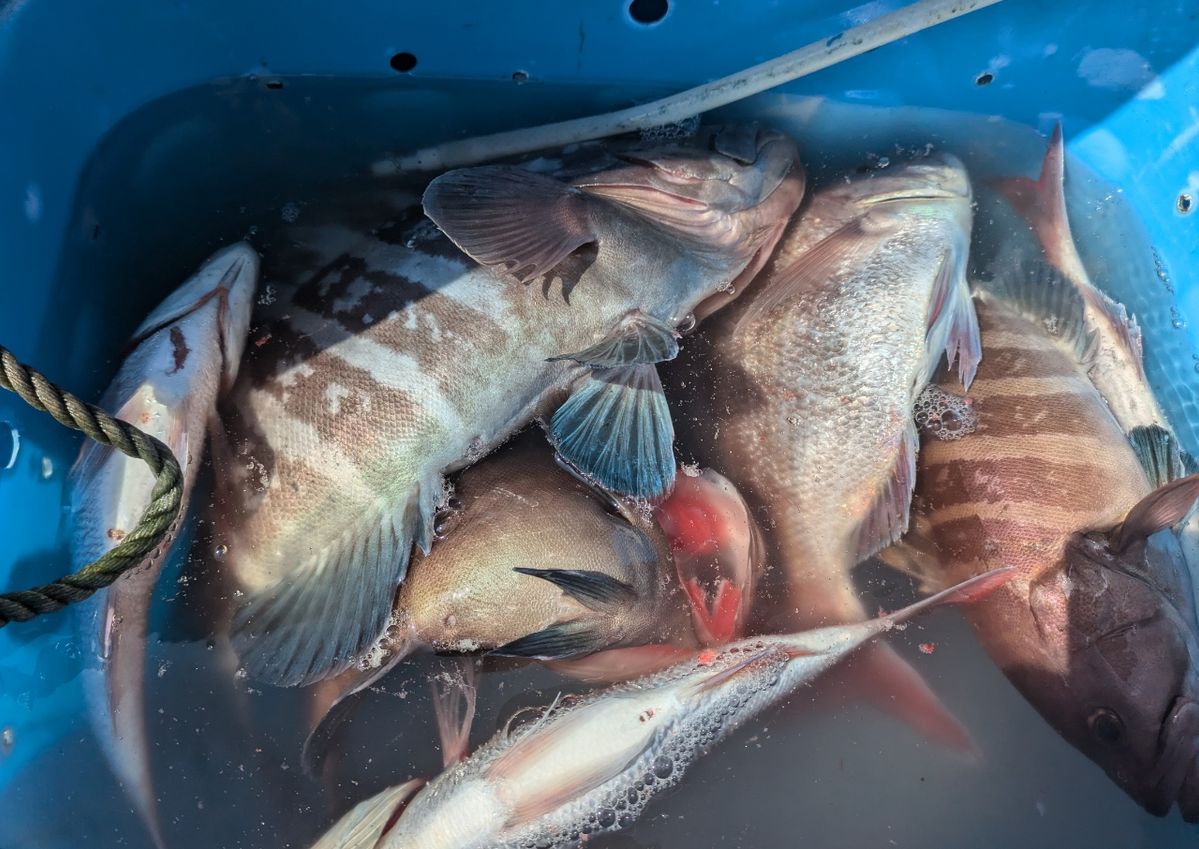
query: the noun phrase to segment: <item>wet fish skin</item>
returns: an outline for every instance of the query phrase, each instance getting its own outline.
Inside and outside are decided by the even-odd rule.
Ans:
[[[786,601],[777,617],[783,630],[865,620],[866,616],[849,576],[851,568],[906,529],[917,445],[911,406],[946,351],[968,384],[981,354],[964,272],[972,222],[971,185],[963,165],[951,155],[938,155],[828,184],[814,192],[786,230],[773,259],[738,301],[710,321],[667,375],[679,413],[681,444],[702,463],[729,472],[758,513],[771,560],[785,585]],[[914,717],[935,717],[933,738],[971,751],[970,738],[914,670],[881,643],[859,661],[860,676],[894,689],[894,698],[877,698],[880,705],[910,721]],[[931,722],[919,720],[916,727],[927,733]]]
[[[258,255],[243,242],[219,251],[149,315],[135,334],[133,346],[101,402],[101,406],[163,441],[175,453],[184,479],[181,515],[185,515],[219,392],[231,386],[239,367],[258,275]],[[178,532],[173,528],[157,551],[107,589],[74,608],[83,654],[82,680],[92,725],[112,770],[140,814],[156,846],[164,846],[152,787],[143,707],[145,650],[149,612],[155,583]],[[112,548],[136,524],[153,491],[155,478],[143,462],[87,441],[70,475],[72,567],[78,569]]]
[[[965,612],[989,654],[1052,726],[1151,813],[1166,814],[1176,801],[1187,820],[1199,820],[1199,628],[1195,611],[1195,578],[1174,531],[1162,528],[1148,536],[1129,530],[1130,512],[1156,494],[1117,421],[1070,348],[1007,303],[984,291],[978,297],[985,357],[970,392],[978,418],[977,431],[954,441],[925,440],[919,462],[920,541],[917,570],[938,587],[1004,563],[1020,570],[1015,580]],[[1198,492],[1192,477],[1171,484]]]
[[[280,685],[313,682],[347,668],[382,632],[413,544],[428,550],[435,510],[445,499],[442,477],[481,458],[533,417],[548,416],[567,394],[588,384],[589,368],[562,357],[590,348],[637,313],[674,327],[701,301],[762,262],[803,190],[794,144],[776,133],[754,131],[755,162],[745,163],[711,150],[688,155],[713,167],[679,172],[675,148],[661,168],[648,153],[607,175],[580,177],[555,195],[569,212],[599,233],[592,246],[566,256],[539,285],[523,286],[502,268],[502,253],[487,256],[499,265],[479,267],[436,233],[408,248],[408,237],[386,229],[370,234],[332,226],[308,237],[308,261],[272,277],[279,302],[260,313],[263,345],[252,347],[233,395],[223,407],[232,462],[221,484],[227,562],[251,600],[235,620],[234,640],[249,674]],[[507,203],[523,178],[508,169],[501,174],[496,203]],[[438,216],[459,223],[453,194],[439,194]],[[522,216],[502,215],[503,222],[522,221],[541,208],[531,205]],[[490,178],[486,172],[469,177],[473,186]],[[543,181],[536,191],[555,193]],[[555,231],[550,221],[537,234]]]
[[[396,594],[390,626],[362,663],[314,687],[314,728],[340,701],[372,684],[414,651],[517,653],[523,643],[540,659],[568,659],[608,649],[656,643],[695,647],[688,606],[675,575],[666,537],[654,522],[586,484],[558,466],[540,433],[528,433],[460,475],[454,487],[458,508],[441,523],[441,536],[428,555],[415,557],[408,576]],[[534,572],[541,570],[571,570],[628,589],[610,604],[578,597]],[[545,642],[546,653],[533,652],[537,635],[555,636]]]
[[[1065,148],[1060,123],[1050,138],[1038,180],[1017,177],[998,180],[995,187],[1028,222],[1044,251],[1046,261],[1063,276],[1059,284],[1073,289],[1076,294],[1086,346],[1084,355],[1087,374],[1133,442],[1153,482],[1159,485],[1183,474],[1183,462],[1177,437],[1150,387],[1144,366],[1142,333],[1135,318],[1124,307],[1096,287],[1080,257],[1070,227],[1064,193],[1065,169]],[[1008,239],[1008,254],[996,261],[1001,263],[1030,262],[1024,257],[1009,255],[1027,252],[1020,239]],[[1143,260],[1147,266],[1152,258],[1146,255]]]
[[[655,675],[590,695],[567,706],[552,705],[540,718],[512,731],[503,730],[466,760],[452,766],[409,798],[396,801],[399,790],[389,790],[357,806],[318,842],[320,847],[398,849],[512,849],[533,845],[551,848],[573,846],[593,835],[629,827],[655,795],[679,783],[690,763],[736,729],[881,634],[938,604],[974,601],[1011,577],[1001,569],[883,618],[791,635],[750,638],[697,656]]]

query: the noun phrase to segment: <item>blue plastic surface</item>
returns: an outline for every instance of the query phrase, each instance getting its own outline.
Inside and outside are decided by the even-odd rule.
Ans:
[[[58,323],[62,286],[88,292],[87,268],[61,265],[79,187],[102,140],[126,117],[171,92],[223,79],[265,80],[302,75],[378,78],[377,101],[328,129],[330,139],[378,116],[380,101],[390,105],[373,134],[401,148],[451,135],[493,130],[612,108],[732,72],[903,5],[898,2],[674,2],[663,21],[648,27],[631,21],[624,0],[421,3],[209,0],[126,0],[120,5],[52,0],[8,0],[0,15],[0,342],[53,378],[95,394],[112,373],[113,345],[138,319],[127,307],[110,323],[103,306],[122,303],[118,284],[90,293],[92,309],[85,321]],[[1199,205],[1199,2],[1059,3],[1010,0],[800,81],[785,90],[853,103],[932,107],[1001,116],[1045,130],[1060,117],[1073,153],[1121,189],[1158,252],[1177,314],[1194,350],[1199,290],[1191,281],[1199,255],[1199,212],[1180,214],[1177,197],[1188,191]],[[61,573],[66,557],[57,549],[63,477],[78,444],[71,435],[7,395],[0,396],[0,420],[17,426],[24,441],[17,468],[0,475],[0,585],[25,584]],[[61,623],[0,630],[0,723],[23,722],[16,756],[0,766],[0,782],[78,711],[67,659],[47,633],[70,633]],[[1158,380],[1196,380],[1195,363],[1174,359],[1150,364]],[[489,98],[473,100],[458,86],[446,93],[428,83],[444,78],[490,81]],[[146,261],[172,256],[173,245],[169,233],[146,236]],[[34,719],[7,695],[35,690],[46,694]],[[418,57],[414,71],[397,75],[388,62],[400,50]],[[192,267],[205,252],[190,243],[176,267]],[[321,145],[328,139],[276,139],[285,160],[287,145]],[[41,655],[13,654],[14,645],[41,639]],[[204,191],[210,163],[197,161],[197,191]],[[1137,292],[1119,292],[1138,313]]]

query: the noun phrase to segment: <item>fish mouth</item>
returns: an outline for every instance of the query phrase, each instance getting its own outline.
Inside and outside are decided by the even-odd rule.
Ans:
[[[1161,753],[1149,787],[1149,792],[1140,802],[1148,812],[1157,816],[1165,816],[1177,801],[1184,820],[1199,823],[1199,702],[1181,695],[1173,704],[1161,731]]]

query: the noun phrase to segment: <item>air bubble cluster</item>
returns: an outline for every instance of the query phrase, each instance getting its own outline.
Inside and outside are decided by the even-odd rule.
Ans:
[[[936,386],[927,386],[918,398],[914,406],[914,418],[917,425],[921,430],[943,441],[952,441],[974,432],[977,427],[977,415],[968,399],[952,394]]]

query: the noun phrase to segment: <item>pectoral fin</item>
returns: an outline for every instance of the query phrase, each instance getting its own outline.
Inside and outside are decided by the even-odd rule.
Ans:
[[[553,415],[549,438],[560,454],[605,488],[641,499],[654,500],[666,495],[673,484],[676,469],[673,451],[674,426],[655,366],[645,364],[593,370],[590,376]]]
[[[598,343],[579,352],[561,355],[549,360],[571,360],[596,368],[640,364],[651,364],[675,359],[679,351],[678,336],[673,327],[661,320],[641,312],[635,312],[628,315],[618,328]]]
[[[522,567],[515,567],[513,571],[523,574],[540,578],[556,585],[585,607],[600,612],[618,610],[636,600],[636,593],[633,587],[602,572],[587,570],[541,569]]]
[[[520,168],[508,166],[485,166],[451,171],[433,179],[421,199],[427,216],[464,252],[481,264],[502,267],[524,283],[543,276],[581,246],[596,240],[597,236],[589,214],[590,199],[578,189],[554,179]]]
[[[1112,534],[1111,544],[1114,551],[1123,552],[1134,540],[1146,538],[1159,531],[1177,524],[1189,513],[1199,496],[1199,474],[1193,474],[1157,488],[1131,509],[1124,521]]]
[[[340,539],[316,552],[299,570],[253,595],[234,617],[231,637],[249,676],[281,687],[308,684],[344,671],[375,642],[386,628],[392,609],[395,590],[405,576],[413,544],[428,543],[435,499],[422,497],[420,486],[397,516],[382,509],[345,531]]]

